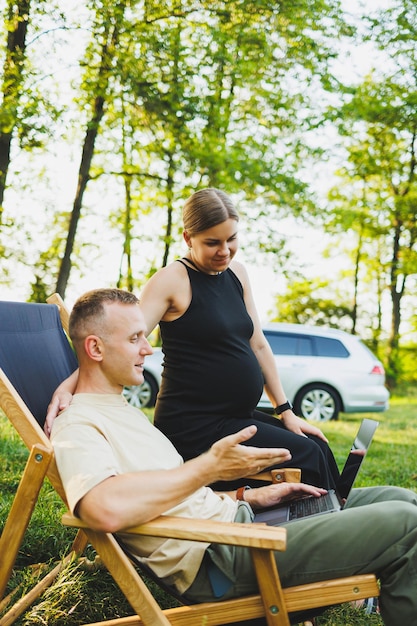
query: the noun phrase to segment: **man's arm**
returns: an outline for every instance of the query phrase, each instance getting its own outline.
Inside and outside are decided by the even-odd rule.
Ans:
[[[252,438],[256,431],[256,426],[250,426],[234,434],[217,441],[207,452],[171,470],[161,470],[143,471],[117,475],[106,479],[90,490],[78,503],[76,513],[94,529],[109,532],[113,532],[146,522],[164,513],[181,502],[201,487],[219,480],[231,480],[253,474],[273,465],[289,461],[291,456],[288,450],[280,448],[259,448],[240,444]],[[274,491],[278,498],[278,490]]]

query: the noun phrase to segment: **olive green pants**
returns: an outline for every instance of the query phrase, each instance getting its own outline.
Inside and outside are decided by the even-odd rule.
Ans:
[[[283,587],[358,574],[375,573],[381,582],[380,608],[382,619],[387,626],[417,626],[417,494],[404,489],[393,487],[376,487],[353,490],[343,511],[309,518],[287,524],[287,548],[285,552],[276,552],[276,558]],[[210,562],[214,562],[217,567],[230,581],[227,592],[220,599],[242,596],[257,592],[257,585],[249,549],[230,546],[217,546],[213,544],[209,549],[195,581],[186,594],[187,598],[199,601],[214,601]],[[250,522],[252,518],[250,507],[244,505],[239,507],[236,521]]]

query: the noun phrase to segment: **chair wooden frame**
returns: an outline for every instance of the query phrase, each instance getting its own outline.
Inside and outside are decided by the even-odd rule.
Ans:
[[[34,510],[40,489],[46,477],[47,478],[66,505],[66,498],[56,466],[51,443],[17,392],[11,384],[4,372],[0,368],[0,406],[18,433],[30,452],[26,465],[0,538],[0,599],[2,599],[14,565],[20,546]],[[17,601],[12,607],[0,620],[0,626],[9,626],[33,603],[54,580],[64,566],[76,555],[82,554],[87,544],[87,538],[83,531],[79,531],[67,556],[60,562],[31,590],[22,598]]]
[[[261,524],[249,524],[218,522],[162,516],[150,522],[128,530],[134,534],[244,546],[250,548],[261,593],[248,597],[161,610],[131,562],[112,535],[91,530],[82,520],[66,512],[61,520],[66,525],[83,529],[111,574],[136,612],[134,616],[95,623],[95,626],[195,626],[200,623],[209,626],[217,626],[256,618],[265,617],[268,626],[290,626],[289,613],[300,612],[378,595],[379,589],[375,576],[371,574],[329,580],[282,589],[274,555],[275,550],[286,550],[286,530],[281,527],[272,527]]]
[[[216,626],[264,617],[268,626],[290,626],[289,614],[378,595],[379,589],[375,575],[361,575],[282,589],[274,555],[275,550],[286,550],[286,530],[259,524],[244,524],[182,519],[163,516],[128,531],[136,534],[244,546],[250,548],[258,581],[260,593],[253,596],[230,600],[192,605],[163,610],[159,607],[138,571],[112,535],[92,530],[80,519],[66,512],[61,520],[65,525],[79,529],[69,556],[82,554],[88,541],[92,544],[135,612],[133,616],[100,622],[95,625],[119,626],[196,626],[200,624]],[[0,540],[0,559],[4,558],[2,547],[13,545],[0,569],[0,591],[2,596],[44,478],[48,477],[57,492],[66,501],[50,442],[4,373],[0,369],[0,405],[31,452],[24,474]],[[0,626],[9,626],[45,588],[46,584],[42,583],[40,590],[36,588],[36,595],[30,593],[0,620]],[[62,313],[65,308],[61,299],[55,299]],[[26,511],[25,520],[21,520],[21,511]],[[60,570],[66,561],[58,566]]]
[[[67,506],[65,494],[54,459],[52,444],[2,369],[0,369],[0,407],[17,432],[29,451],[29,456],[0,538],[0,609],[5,611],[14,592],[4,595],[19,549],[36,505],[39,493],[45,478],[49,479],[53,487]],[[0,619],[0,626],[9,626],[51,585],[65,565],[75,556],[83,553],[88,542],[87,537],[83,531],[79,531],[67,555],[26,594],[16,602],[11,607]]]

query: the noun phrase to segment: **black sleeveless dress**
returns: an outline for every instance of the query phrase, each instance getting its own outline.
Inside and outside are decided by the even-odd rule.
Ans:
[[[337,466],[329,447],[318,439],[302,437],[287,431],[280,420],[255,409],[263,391],[263,374],[249,343],[253,332],[253,323],[245,307],[242,284],[230,268],[218,275],[210,275],[191,268],[180,260],[187,269],[193,295],[190,306],[179,319],[169,322],[160,322],[164,361],[162,381],[155,409],[155,424],[173,443],[186,461],[204,452],[217,440],[252,424],[257,424],[258,432],[247,444],[262,447],[285,447],[292,452],[292,461],[287,466],[302,468],[302,481],[327,488],[333,487],[338,474]],[[247,480],[218,484],[217,488],[231,489],[247,483]]]

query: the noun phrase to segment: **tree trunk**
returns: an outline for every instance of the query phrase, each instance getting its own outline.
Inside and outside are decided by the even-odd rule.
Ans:
[[[351,332],[354,336],[356,333],[356,328],[358,312],[358,297],[359,275],[359,271],[361,259],[362,245],[362,228],[360,229],[358,243],[355,257],[354,276],[354,290],[352,312],[352,328]]]
[[[95,142],[98,134],[100,123],[103,117],[111,67],[118,38],[118,23],[114,25],[109,25],[102,48],[101,61],[96,83],[97,93],[94,100],[93,113],[90,121],[87,125],[87,129],[84,141],[81,162],[79,170],[77,190],[73,205],[64,255],[62,259],[57,280],[56,290],[64,299],[71,269],[71,256],[73,251],[76,233],[80,216],[84,193],[90,177],[90,170],[94,152]]]
[[[13,25],[13,29],[8,28],[7,48],[3,67],[2,102],[2,110],[0,114],[0,224],[2,223],[3,205],[10,159],[10,151],[13,134],[17,121],[17,108],[22,89],[26,44],[26,38],[30,8],[30,0],[8,0],[8,22]]]
[[[401,220],[396,221],[393,243],[393,250],[391,263],[390,286],[391,301],[392,305],[391,324],[391,330],[388,343],[387,378],[387,383],[390,388],[395,387],[398,381],[398,376],[400,372],[400,365],[398,352],[399,342],[399,331],[401,319],[401,301],[404,291],[405,279],[404,275],[401,281],[401,288],[398,283],[400,279],[399,272],[400,239],[401,233]]]
[[[71,257],[74,246],[75,238],[81,211],[83,197],[90,175],[90,171],[94,150],[95,141],[98,133],[98,128],[104,112],[104,98],[101,96],[95,99],[93,118],[89,124],[85,137],[80,167],[79,169],[77,189],[70,220],[65,250],[61,263],[56,286],[56,290],[64,299],[71,268]]]
[[[131,245],[132,237],[131,231],[132,223],[131,217],[132,207],[132,202],[131,189],[132,179],[130,175],[124,175],[125,201],[125,211],[123,229],[124,238],[123,251],[119,272],[119,277],[117,283],[117,288],[126,288],[128,291],[133,292],[134,285],[132,265]],[[126,260],[126,277],[124,278],[122,265],[125,258]]]

